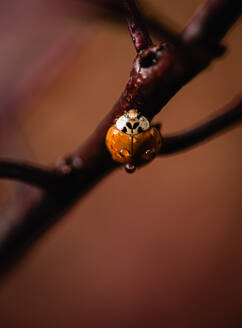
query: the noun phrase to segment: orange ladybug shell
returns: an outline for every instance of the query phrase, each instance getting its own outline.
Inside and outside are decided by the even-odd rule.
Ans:
[[[162,141],[161,136],[159,131],[156,127],[152,126],[146,131],[137,134],[132,136],[125,133],[121,131],[114,126],[111,126],[108,131],[106,135],[106,145],[114,161],[124,164],[133,163],[138,166],[146,163],[153,159],[160,149],[162,145]]]

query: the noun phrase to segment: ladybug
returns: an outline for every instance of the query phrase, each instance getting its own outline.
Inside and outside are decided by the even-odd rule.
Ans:
[[[131,173],[135,171],[136,167],[147,163],[153,159],[159,151],[162,145],[162,140],[160,132],[158,128],[150,125],[150,123],[147,118],[143,116],[135,109],[131,109],[120,116],[108,130],[106,136],[106,145],[114,161],[124,164],[127,172]]]

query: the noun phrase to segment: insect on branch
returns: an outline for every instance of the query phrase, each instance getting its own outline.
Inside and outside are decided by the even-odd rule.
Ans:
[[[129,80],[122,94],[112,109],[108,113],[85,142],[72,155],[63,158],[61,166],[53,166],[52,169],[40,168],[27,164],[2,161],[0,165],[0,177],[6,177],[33,184],[44,188],[45,192],[37,196],[31,203],[22,204],[22,210],[13,217],[1,219],[7,229],[0,229],[0,275],[6,273],[25,253],[44,231],[61,218],[72,206],[105,177],[120,166],[113,161],[105,146],[105,137],[108,130],[113,123],[114,119],[122,115],[124,111],[133,108],[139,110],[146,117],[151,120],[180,89],[200,72],[208,67],[212,60],[218,56],[218,49],[221,49],[220,41],[239,15],[242,3],[236,0],[208,0],[187,26],[182,33],[174,38],[180,42],[174,43],[153,45],[147,32],[142,18],[133,0],[125,0],[126,16],[137,54],[132,66]],[[170,154],[187,148],[241,121],[241,99],[236,105],[194,128],[175,135],[163,137],[163,148],[161,148],[161,155]],[[53,193],[53,184],[59,187]]]

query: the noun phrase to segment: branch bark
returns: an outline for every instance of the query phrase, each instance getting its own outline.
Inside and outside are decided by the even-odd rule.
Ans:
[[[138,52],[148,48],[148,47],[152,45],[152,42],[150,37],[147,31],[143,20],[140,13],[137,8],[136,4],[134,0],[123,0],[123,3],[126,10],[126,17],[129,30],[134,44],[137,51]]]
[[[224,34],[233,23],[238,16],[236,1],[221,1],[209,0],[202,10],[202,17],[211,17],[211,19],[201,19],[199,15],[194,18],[179,37],[179,44],[165,44],[151,45],[147,48],[142,45],[140,50],[140,43],[135,40],[135,46],[139,52],[134,61],[128,83],[120,98],[112,109],[82,146],[66,160],[63,160],[63,165],[57,167],[57,171],[63,173],[63,168],[66,173],[57,188],[49,188],[45,193],[38,195],[31,204],[27,204],[19,216],[7,220],[1,219],[5,226],[5,230],[0,228],[0,275],[6,273],[10,268],[43,232],[61,217],[97,183],[119,166],[113,162],[105,146],[105,138],[106,132],[115,118],[123,113],[126,109],[136,108],[151,120],[174,95],[183,86],[201,71],[207,67],[212,60],[218,56],[219,43]],[[210,136],[227,125],[235,123],[236,119],[231,119],[230,114],[224,114],[208,123],[179,136],[164,137],[163,152],[167,154],[185,148],[206,137]],[[216,31],[224,31],[211,39],[207,43],[198,41],[194,47],[194,35],[188,38],[189,31],[197,30],[197,35],[206,35],[213,31],[212,17],[215,19]],[[225,2],[230,9],[230,19],[225,22],[224,18],[220,17],[221,8]],[[137,15],[133,13],[130,17],[136,20]],[[142,29],[141,24],[138,29],[143,33]],[[226,123],[229,117],[231,123]],[[31,180],[28,176],[25,180]],[[79,163],[76,167],[75,163]]]
[[[51,189],[60,181],[63,176],[61,172],[48,168],[35,166],[32,164],[25,162],[15,162],[11,160],[0,160],[0,178],[12,179],[26,183],[32,185],[45,189]]]

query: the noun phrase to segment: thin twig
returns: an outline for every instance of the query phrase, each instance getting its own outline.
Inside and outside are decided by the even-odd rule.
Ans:
[[[139,52],[145,49],[146,49],[152,45],[152,42],[148,33],[145,26],[144,21],[141,16],[140,12],[138,10],[136,5],[135,0],[123,0],[124,6],[126,10],[126,17],[128,25],[129,30],[135,47],[138,53]]]
[[[190,128],[182,132],[178,133],[168,136],[163,136],[163,145],[160,152],[161,155],[167,155],[176,153],[187,149],[198,144],[207,140],[216,134],[226,129],[231,128],[236,124],[241,124],[242,120],[242,99],[233,104],[233,106],[230,105],[225,108],[221,109],[215,116],[215,114],[204,122],[192,128]]]
[[[156,37],[165,42],[168,42],[174,44],[179,43],[180,41],[178,33],[174,29],[173,22],[166,23],[168,18],[162,17],[159,13],[159,17],[154,14],[150,14],[153,10],[146,7],[146,10],[140,12],[139,16],[141,16],[146,23],[146,25],[151,33]],[[88,2],[88,4],[93,6],[100,10],[95,10],[95,17],[96,17],[102,20],[109,21],[120,25],[125,26],[123,17],[124,19],[125,12],[124,7],[120,1],[112,1],[88,0],[82,0]]]

